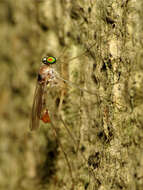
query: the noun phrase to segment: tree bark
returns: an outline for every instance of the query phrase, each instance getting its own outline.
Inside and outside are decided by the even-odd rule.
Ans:
[[[21,189],[30,190],[53,189],[57,190],[70,189],[76,190],[84,189],[117,190],[121,189],[132,190],[142,190],[143,186],[143,131],[143,67],[142,63],[143,53],[143,45],[142,41],[143,31],[143,5],[142,0],[120,0],[116,1],[99,0],[81,1],[63,0],[59,1],[53,0],[32,0],[18,1],[2,0],[0,4],[0,39],[1,43],[0,52],[1,82],[0,80],[0,118],[1,122],[0,133],[1,168],[0,183],[0,189]],[[62,78],[69,81],[64,83],[58,87],[48,88],[47,97],[47,105],[51,119],[51,123],[46,125],[41,123],[39,129],[33,133],[28,130],[29,123],[30,109],[32,105],[34,91],[36,83],[36,76],[41,63],[41,58],[46,55],[51,55],[57,58],[57,62],[54,67],[59,73]]]

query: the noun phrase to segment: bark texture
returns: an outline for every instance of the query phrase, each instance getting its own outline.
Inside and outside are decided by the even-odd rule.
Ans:
[[[143,66],[143,4],[142,0],[91,0],[85,1],[79,0],[75,1],[69,0],[28,0],[22,1],[0,0],[0,73],[1,71],[0,89],[0,189],[17,190],[47,190],[58,190],[62,189],[73,190],[118,190],[122,189],[127,190],[143,190],[143,184]],[[48,125],[40,124],[40,128],[34,132],[29,132],[29,120],[36,80],[37,71],[41,63],[41,58],[45,55],[52,55],[57,58],[57,64],[54,66],[63,78],[70,81],[76,85],[64,83],[58,87],[48,88],[47,97],[47,104],[52,122]]]

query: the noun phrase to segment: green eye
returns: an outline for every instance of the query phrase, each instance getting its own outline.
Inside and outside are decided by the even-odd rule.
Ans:
[[[49,57],[47,58],[47,62],[50,64],[54,64],[56,62],[56,58],[51,56],[52,57]]]

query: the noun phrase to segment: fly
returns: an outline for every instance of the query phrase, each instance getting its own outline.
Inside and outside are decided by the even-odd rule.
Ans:
[[[46,89],[47,85],[54,86],[58,84],[58,73],[50,66],[55,63],[56,63],[56,58],[52,57],[44,57],[42,60],[42,64],[39,70],[37,80],[36,88],[33,102],[31,119],[30,124],[30,129],[33,130],[38,128],[39,126],[39,121],[41,120],[45,123],[50,123],[50,118],[48,109],[46,107]]]
[[[52,57],[45,57],[42,59],[42,63],[38,72],[37,78],[37,82],[33,101],[32,111],[30,123],[30,129],[32,130],[36,130],[39,126],[40,120],[45,123],[51,123],[52,129],[53,127],[55,137],[57,137],[58,131],[57,133],[57,129],[54,124],[50,117],[50,113],[48,108],[46,107],[47,87],[60,86],[61,82],[66,83],[70,86],[75,86],[78,90],[86,92],[97,96],[97,93],[95,92],[90,91],[86,89],[81,88],[76,84],[61,77],[57,71],[51,66],[55,63],[56,63],[56,58],[51,56]],[[73,174],[71,165],[68,157],[61,142],[59,140],[59,145],[64,155],[69,171],[72,183],[73,187],[75,183],[75,180]],[[79,147],[79,143],[69,130],[61,116],[59,114],[59,118],[61,122],[62,121],[64,127],[70,136],[73,141],[75,147]],[[94,44],[90,46],[88,50],[81,54],[81,55],[74,57],[67,61],[69,62],[79,57],[88,53],[89,49],[91,48],[96,44]],[[83,159],[87,164],[87,160],[83,153],[80,153]],[[93,171],[92,171],[88,168],[89,171],[92,172],[94,178],[94,176]],[[60,57],[58,57],[58,60],[60,60]],[[78,151],[78,148],[74,149]],[[63,64],[64,62],[59,61]]]
[[[78,86],[74,83],[69,81],[62,78],[54,68],[52,68],[52,65],[56,63],[56,58],[52,56],[48,57],[44,57],[42,60],[42,64],[39,70],[37,80],[36,88],[33,102],[31,119],[30,124],[30,129],[33,130],[38,128],[39,126],[39,121],[41,120],[45,123],[49,123],[51,122],[49,114],[49,110],[46,107],[46,98],[47,86],[53,87],[51,86],[57,86],[59,83],[61,81],[68,84],[69,85],[74,86],[81,91],[84,91],[91,94],[96,95],[98,95],[94,92],[92,92],[86,89],[83,89]],[[70,59],[69,61],[71,61],[77,58],[86,54],[95,44],[93,44],[89,47],[90,48],[80,55]],[[60,57],[59,58],[60,60]]]

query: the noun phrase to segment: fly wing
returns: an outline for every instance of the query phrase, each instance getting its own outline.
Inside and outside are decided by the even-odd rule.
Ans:
[[[42,103],[44,92],[44,86],[40,84],[37,82],[36,88],[35,91],[33,103],[31,116],[30,125],[30,129],[33,130],[37,129],[39,126],[39,122],[41,115],[42,108],[43,106],[43,101]]]

